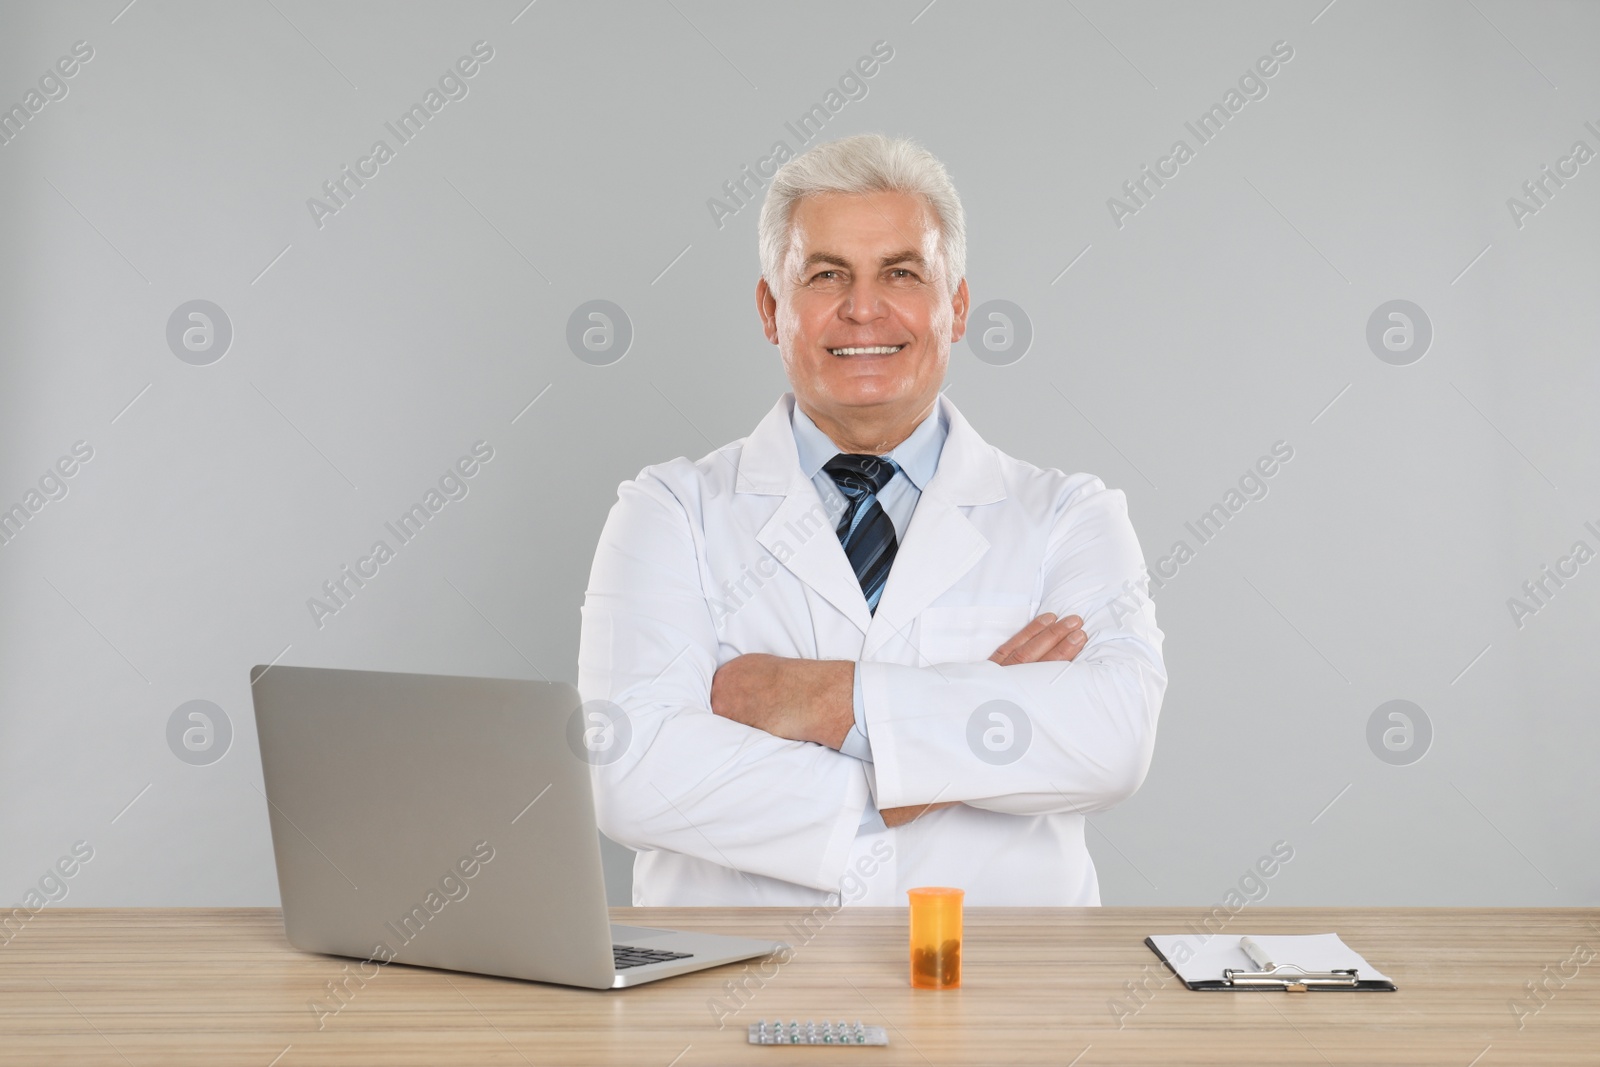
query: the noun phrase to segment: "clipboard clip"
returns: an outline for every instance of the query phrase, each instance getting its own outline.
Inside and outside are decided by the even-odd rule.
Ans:
[[[1311,972],[1292,964],[1282,964],[1256,971],[1226,968],[1222,972],[1223,983],[1228,986],[1245,987],[1278,988],[1290,992],[1306,992],[1311,988],[1355,988],[1359,979],[1357,969],[1341,969],[1324,972]]]
[[[1312,988],[1355,988],[1358,984],[1357,969],[1338,969],[1322,972],[1312,972],[1293,964],[1275,964],[1253,938],[1246,936],[1240,938],[1239,948],[1258,969],[1253,971],[1225,967],[1222,973],[1224,985],[1230,987],[1247,987],[1278,988],[1290,992],[1306,992]]]

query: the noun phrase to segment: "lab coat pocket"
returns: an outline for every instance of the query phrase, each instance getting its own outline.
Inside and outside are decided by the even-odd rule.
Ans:
[[[1005,605],[968,605],[929,607],[921,613],[918,623],[919,632],[918,651],[925,662],[934,664],[979,662],[988,659],[1000,645],[1021,630],[1032,617],[1027,604]]]

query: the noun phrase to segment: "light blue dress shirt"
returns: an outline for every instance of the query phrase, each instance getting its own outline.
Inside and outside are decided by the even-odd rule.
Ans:
[[[940,405],[936,403],[933,410],[902,443],[885,455],[898,467],[896,473],[876,496],[892,523],[898,544],[902,543],[921,492],[936,470],[948,430]],[[842,451],[796,404],[793,411],[792,423],[801,469],[813,482],[831,523],[835,530],[848,508],[848,501],[822,466]],[[872,759],[863,705],[861,671],[855,670],[853,704],[855,723],[841,746],[841,752],[870,763]],[[885,829],[881,817],[874,808],[863,815],[862,831]]]

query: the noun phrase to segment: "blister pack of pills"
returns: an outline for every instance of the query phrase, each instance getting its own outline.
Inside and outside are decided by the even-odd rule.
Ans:
[[[748,1026],[748,1040],[750,1044],[771,1045],[868,1045],[885,1046],[889,1043],[886,1028],[878,1026],[865,1026],[858,1020],[851,1025],[840,1019],[837,1023],[824,1020],[821,1025],[809,1019],[803,1024],[793,1019],[786,1025],[780,1020],[763,1020]]]

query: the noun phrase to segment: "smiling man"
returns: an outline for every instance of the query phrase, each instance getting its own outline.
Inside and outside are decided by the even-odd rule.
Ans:
[[[1084,813],[1110,808],[1140,787],[1150,762],[1166,677],[1158,630],[1124,496],[1092,476],[1038,468],[989,446],[941,392],[952,344],[964,336],[968,309],[964,211],[942,164],[913,142],[868,134],[817,145],[775,174],[760,216],[757,311],[792,385],[748,436],[702,458],[653,465],[623,484],[599,540],[582,615],[578,689],[608,748],[592,754],[601,829],[636,852],[633,897],[635,905],[904,905],[906,888],[929,883],[964,887],[969,905],[1098,905],[1098,880],[1084,841]]]

